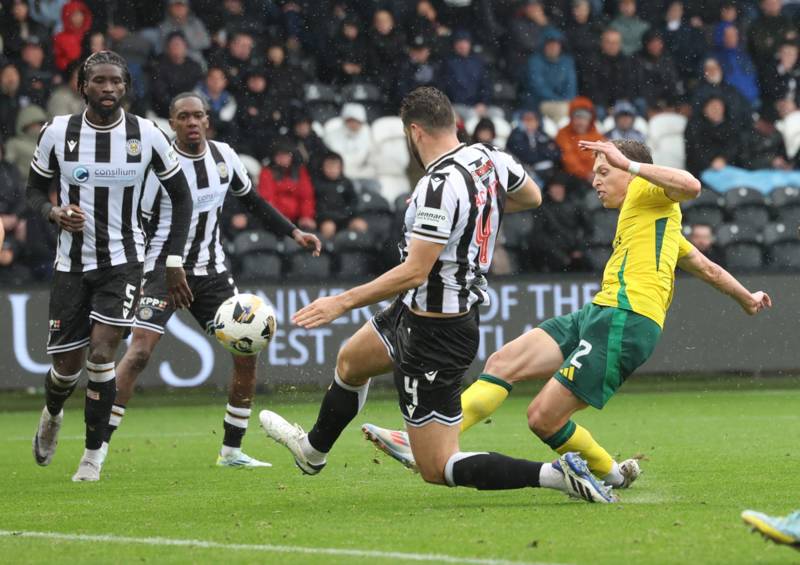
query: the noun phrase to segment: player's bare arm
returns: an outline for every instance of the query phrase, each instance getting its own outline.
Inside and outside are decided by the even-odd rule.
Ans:
[[[700,194],[701,184],[699,180],[687,171],[669,167],[645,163],[635,163],[625,156],[612,142],[604,141],[593,142],[589,141],[579,141],[580,149],[593,151],[604,156],[606,162],[613,167],[631,172],[664,189],[665,194],[672,200],[679,202],[695,199]]]
[[[528,177],[521,188],[507,195],[506,207],[504,211],[507,213],[513,213],[537,208],[541,205],[542,201],[541,189],[533,179]]]
[[[339,295],[319,298],[293,315],[293,322],[305,328],[314,328],[330,322],[352,309],[376,303],[382,300],[390,298],[404,291],[418,287],[425,281],[444,247],[443,244],[434,243],[415,238],[412,238],[407,257],[405,261],[369,283],[355,287]]]
[[[772,301],[768,294],[762,291],[751,292],[747,289],[732,275],[722,267],[709,259],[698,250],[695,249],[678,261],[678,267],[702,280],[735,300],[748,315],[754,315],[763,310],[772,306]]]

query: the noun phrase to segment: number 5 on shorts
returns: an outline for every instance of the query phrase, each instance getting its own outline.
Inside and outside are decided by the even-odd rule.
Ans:
[[[587,341],[582,339],[579,343],[578,350],[573,356],[569,364],[573,366],[577,369],[581,369],[583,365],[579,360],[580,358],[585,356],[589,354],[592,349],[592,345]]]

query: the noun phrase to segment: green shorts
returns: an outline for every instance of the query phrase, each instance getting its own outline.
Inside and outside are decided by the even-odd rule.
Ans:
[[[564,357],[564,363],[554,377],[579,398],[595,408],[602,409],[625,380],[650,357],[660,337],[661,329],[658,324],[646,317],[630,311],[613,307],[601,306],[590,303],[575,312],[547,320],[538,326],[557,342]]]

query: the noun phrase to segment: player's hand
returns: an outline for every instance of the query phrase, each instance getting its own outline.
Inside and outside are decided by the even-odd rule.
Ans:
[[[78,206],[74,204],[60,207],[53,207],[50,212],[50,219],[62,229],[69,232],[81,232],[84,228],[86,216],[83,210]]]
[[[186,279],[185,270],[181,267],[166,267],[166,283],[170,299],[177,309],[188,308],[191,304],[193,300],[193,296]]]
[[[631,161],[626,157],[622,153],[614,144],[608,141],[592,141],[582,140],[578,142],[580,150],[589,151],[594,151],[603,154],[607,162],[613,167],[628,171]]]
[[[319,256],[321,252],[321,242],[316,235],[296,229],[292,233],[292,238],[296,243],[305,249],[311,250],[314,257]]]
[[[348,310],[339,296],[333,296],[320,298],[295,313],[292,320],[295,324],[307,329],[315,328],[325,324],[329,323],[343,315]]]
[[[743,309],[747,314],[752,316],[765,309],[772,307],[772,301],[768,294],[762,291],[758,291],[750,294],[750,299],[748,302],[741,305]]]

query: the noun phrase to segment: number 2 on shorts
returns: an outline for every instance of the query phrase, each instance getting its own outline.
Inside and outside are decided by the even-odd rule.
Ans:
[[[583,364],[578,359],[585,356],[590,353],[592,349],[592,345],[587,341],[582,339],[579,343],[578,350],[573,356],[569,364],[581,370]]]

